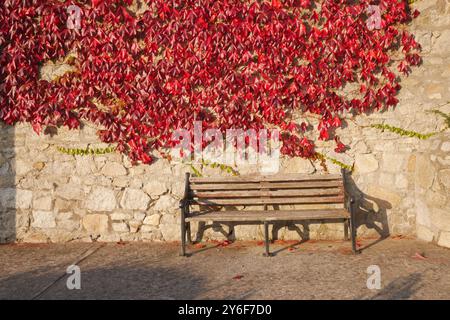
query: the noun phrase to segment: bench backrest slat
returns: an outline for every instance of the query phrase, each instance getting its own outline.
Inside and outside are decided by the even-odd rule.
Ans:
[[[254,205],[262,205],[266,204],[269,205],[284,204],[288,205],[303,204],[336,204],[343,203],[345,197],[341,196],[334,197],[312,197],[290,198],[253,198],[231,199],[201,199],[193,200],[194,204],[215,206],[213,205],[226,206]]]
[[[298,189],[270,190],[242,190],[208,191],[194,191],[192,194],[194,198],[207,198],[211,199],[220,198],[240,198],[263,197],[292,197],[311,196],[334,195],[342,195],[342,188],[324,188],[322,189]]]
[[[191,177],[189,180],[189,194],[191,203],[201,205],[235,206],[242,205],[280,205],[284,204],[288,205],[305,204],[342,204],[344,201],[344,190],[343,177],[338,174],[316,175],[295,174],[281,175],[260,176],[256,175],[250,176],[226,177]]]
[[[250,182],[228,183],[191,183],[190,187],[192,191],[193,190],[208,190],[212,191],[217,190],[258,190],[262,188],[281,189],[299,189],[318,188],[339,187],[343,186],[343,182],[341,178],[340,180],[315,181],[287,182]]]
[[[285,174],[283,175],[257,175],[245,176],[223,177],[191,177],[190,180],[191,183],[222,183],[257,182],[283,182],[302,181],[321,180],[325,181],[334,180],[342,180],[342,176],[338,174],[316,175],[294,174]]]

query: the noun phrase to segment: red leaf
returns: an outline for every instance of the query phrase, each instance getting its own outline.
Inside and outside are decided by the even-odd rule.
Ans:
[[[423,253],[421,254],[417,252],[412,256],[412,258],[420,260],[425,260],[427,259]]]
[[[281,6],[281,1],[279,0],[272,0],[272,6],[275,8],[281,8],[282,4]]]

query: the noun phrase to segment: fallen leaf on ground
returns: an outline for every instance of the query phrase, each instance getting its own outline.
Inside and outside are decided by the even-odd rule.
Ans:
[[[237,275],[232,278],[232,279],[237,280],[244,278],[243,277],[243,275]]]
[[[120,241],[116,243],[119,245],[125,245],[126,243],[127,242]]]
[[[298,248],[293,247],[289,247],[288,250],[290,252],[292,252],[296,250]]]
[[[362,242],[358,240],[356,242],[356,246],[359,247],[361,247],[362,246]]]
[[[218,246],[224,247],[229,245],[232,243],[228,240],[224,240],[224,241],[218,243]]]
[[[257,245],[259,246],[263,246],[264,245],[264,241],[257,241]]]
[[[424,253],[421,254],[417,252],[412,256],[412,258],[421,260],[425,260],[428,258],[426,258]]]
[[[195,248],[202,249],[200,248],[204,248],[207,246],[205,244],[201,243],[197,243],[196,245],[195,243]]]

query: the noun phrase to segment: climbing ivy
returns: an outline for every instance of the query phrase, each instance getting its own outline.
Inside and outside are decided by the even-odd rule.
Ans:
[[[201,162],[201,166],[204,167],[209,167],[214,169],[219,168],[222,172],[226,172],[235,176],[239,175],[239,172],[232,167],[227,165],[202,159]],[[193,173],[198,177],[202,177],[203,175],[201,171],[203,169],[197,170],[199,169],[195,168],[194,164],[190,162],[189,164]]]
[[[351,172],[352,170],[353,172],[353,166],[348,165],[334,158],[328,156],[322,153],[316,152],[316,154],[315,158],[320,161],[325,162],[325,160],[328,160],[334,164],[338,166]],[[324,164],[321,165],[324,166]],[[326,166],[325,167],[326,169]]]
[[[421,133],[414,131],[407,130],[397,127],[384,124],[372,124],[371,127],[379,129],[383,131],[389,131],[397,134],[401,136],[414,137],[423,140],[429,139],[431,137],[437,134],[437,132],[434,132],[426,134]]]
[[[446,125],[446,128],[443,130],[450,128],[450,113],[448,114],[445,113],[439,110],[435,109],[429,111],[427,112],[433,113],[439,115],[443,117]]]
[[[111,153],[113,153],[116,149],[115,147],[97,148],[93,149],[89,147],[84,148],[86,149],[76,148],[72,148],[56,147],[59,152],[71,155],[79,155],[83,156],[88,155],[101,155]]]

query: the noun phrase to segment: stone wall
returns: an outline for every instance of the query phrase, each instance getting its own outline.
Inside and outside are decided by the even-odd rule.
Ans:
[[[432,242],[433,241],[442,246],[450,247],[450,133],[444,136],[434,138],[421,145],[415,157],[415,189],[414,196],[415,200],[417,231],[417,237],[426,241]]]
[[[87,241],[170,241],[179,239],[179,219],[178,202],[184,190],[184,172],[191,171],[189,167],[162,159],[151,165],[132,166],[126,157],[119,154],[87,156],[71,156],[58,151],[56,147],[75,148],[99,148],[108,146],[98,142],[94,128],[87,125],[80,131],[59,130],[55,133],[38,136],[26,124],[14,127],[0,126],[0,241],[48,242]],[[444,132],[426,141],[373,129],[369,125],[382,123],[424,133],[441,131],[446,128],[443,118],[426,111],[435,109],[450,113],[450,63],[450,0],[419,0],[415,5],[422,13],[410,27],[423,47],[423,65],[402,81],[402,89],[398,97],[401,103],[393,110],[355,116],[347,115],[343,129],[336,130],[343,142],[351,147],[345,154],[333,153],[334,142],[318,142],[318,151],[355,167],[347,188],[358,198],[358,235],[366,237],[392,234],[411,235],[449,247],[450,228],[449,178],[450,135]],[[343,224],[302,225],[298,228],[277,226],[279,238],[298,239],[299,233],[307,232],[311,238],[343,238]],[[319,163],[301,159],[282,159],[281,172],[323,173],[324,169]],[[260,226],[236,225],[233,236],[242,239],[259,239],[263,236]],[[206,230],[204,238],[224,238],[222,233],[230,230],[215,227]],[[223,175],[218,169],[204,168],[203,175]],[[341,168],[327,161],[328,172],[338,172]],[[252,173],[256,168],[240,168],[240,174]],[[311,125],[318,125],[315,117],[305,117]],[[53,63],[47,70],[43,68],[44,73],[56,69]],[[42,74],[51,80],[51,75]]]

